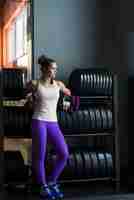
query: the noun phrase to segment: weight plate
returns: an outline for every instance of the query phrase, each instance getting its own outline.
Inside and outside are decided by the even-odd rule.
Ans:
[[[92,169],[93,177],[97,177],[98,175],[97,169],[98,170],[97,168],[99,167],[97,166],[98,164],[97,157],[95,153],[96,152],[89,152],[89,153],[91,157],[92,165]]]
[[[72,127],[75,131],[77,128],[77,116],[76,115],[77,111],[76,111],[72,113],[72,123],[73,121],[72,125],[74,125]]]
[[[81,110],[78,111],[79,124],[79,128],[82,129],[84,128],[83,124],[84,126],[83,121],[84,121],[83,116],[83,111]]]
[[[84,91],[84,95],[86,92],[86,86],[87,80],[86,73],[84,73],[84,89],[83,87]]]
[[[105,95],[106,87],[106,74],[104,72],[103,77],[103,95]]]
[[[83,113],[83,126],[85,129],[89,129],[90,128],[91,120],[90,119],[88,110],[84,110],[82,111]]]
[[[100,111],[101,110],[97,109],[98,120],[99,128],[100,130],[102,127],[102,121]]]
[[[110,129],[110,123],[108,113],[108,109],[106,109],[105,112],[106,112],[107,122],[107,129]]]
[[[76,129],[80,129],[80,122],[79,115],[79,111],[75,111],[75,119],[76,125],[75,123]]]
[[[85,94],[87,94],[88,84],[88,75],[87,77],[88,73],[86,71],[85,74],[85,78],[86,76],[85,83]]]
[[[91,121],[91,126],[93,130],[95,127],[95,122],[93,110],[94,109],[90,109],[90,113]]]
[[[112,76],[110,73],[109,78],[110,78],[109,91],[109,95],[112,95],[112,87],[113,83]]]
[[[93,177],[93,171],[92,173],[93,168],[92,170],[92,164],[91,157],[89,153],[89,152],[84,151],[83,154],[84,154],[85,164],[85,175],[86,179],[88,177]]]
[[[103,109],[100,109],[100,111],[102,119],[102,128],[105,129],[104,114]]]
[[[83,85],[84,81],[83,73],[81,73],[81,88],[80,86],[81,90],[83,89]]]
[[[99,84],[100,80],[99,73],[96,73],[96,77],[97,81],[96,88],[97,94],[99,94],[99,88],[100,90],[99,86],[100,88]]]
[[[81,156],[82,160],[82,177],[85,178],[86,176],[86,165],[84,156],[84,152],[82,151],[80,151]]]
[[[69,126],[71,130],[73,127],[73,121],[72,116],[72,112],[69,112],[69,116],[70,120],[69,122],[70,122]]]
[[[96,108],[95,107],[95,111],[94,109],[95,113],[96,124],[96,128],[99,129],[99,124],[100,126],[99,121],[98,112]]]
[[[104,93],[103,92],[103,77],[101,73],[100,75],[100,82],[99,86],[100,94]]]
[[[102,177],[106,177],[106,163],[105,158],[103,153],[98,152],[97,155],[99,162],[98,161],[99,165],[99,176]]]
[[[93,78],[93,74],[91,72],[90,76],[91,84],[91,91],[93,91],[93,80],[94,82]]]
[[[96,130],[97,126],[97,121],[95,113],[95,108],[92,109],[93,115],[94,127]]]
[[[112,176],[113,170],[113,166],[112,155],[109,153],[104,153],[105,158],[106,162],[107,170],[107,176],[110,177]]]
[[[90,94],[90,76],[88,72],[87,77],[87,84],[88,94]]]
[[[106,82],[105,91],[105,95],[108,95],[108,91],[109,83],[109,77],[107,71],[106,74]]]
[[[76,161],[77,165],[76,163],[77,167],[76,170],[77,168],[77,174],[78,178],[83,178],[83,162],[82,157],[80,153],[81,152],[76,151],[78,152],[75,152]]]
[[[104,126],[106,130],[108,127],[108,121],[106,113],[106,109],[103,110],[104,120]]]
[[[110,109],[109,110],[108,108],[107,113],[109,124],[109,129],[112,129],[113,127],[113,126],[112,113]]]
[[[76,156],[76,152],[74,150],[73,154],[75,167],[74,170],[74,174],[75,178],[80,178],[77,176],[78,170],[77,161]]]
[[[94,82],[94,87],[93,85],[94,89],[94,93],[96,93],[96,82],[97,82],[96,78],[96,74],[94,72],[93,76]]]

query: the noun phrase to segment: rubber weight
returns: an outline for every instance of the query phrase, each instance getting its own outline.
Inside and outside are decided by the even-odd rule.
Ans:
[[[97,123],[97,128],[100,129],[101,129],[102,124],[101,123],[101,119],[100,110],[98,109],[96,109],[96,113]]]
[[[103,75],[101,73],[100,76],[99,89],[100,93],[98,94],[102,95],[103,93]]]
[[[84,95],[86,92],[87,79],[86,73],[85,71],[84,76],[84,83],[83,87],[84,91]]]
[[[113,128],[113,124],[112,113],[110,109],[107,110],[108,122],[108,128],[111,129]]]
[[[93,176],[95,177],[99,177],[99,167],[97,157],[96,152],[88,152],[90,153],[93,165]]]
[[[98,152],[97,155],[99,167],[99,177],[106,177],[107,173],[106,172],[106,163],[104,153]]]
[[[69,160],[70,174],[73,180],[74,177],[75,179],[76,177],[76,160],[73,152],[71,152],[69,159]]]
[[[113,164],[112,155],[111,154],[106,152],[107,153],[104,153],[105,158],[106,162],[106,165],[107,177],[112,177],[113,173]]]
[[[84,118],[83,114],[84,115],[82,110],[80,110],[76,113],[78,113],[78,126],[80,130],[85,128],[84,125],[84,120],[83,116]]]
[[[111,74],[108,76],[110,76],[110,80],[109,89],[109,95],[112,95],[113,85],[113,79]]]
[[[81,153],[77,151],[78,152],[75,152],[76,166],[77,166],[76,169],[77,177],[79,178],[83,178],[83,162],[82,158]]]
[[[89,129],[90,128],[91,120],[90,119],[88,110],[84,110],[82,111],[83,113],[83,125],[84,129]]]
[[[84,160],[85,166],[85,174],[84,172],[85,177],[89,177],[87,178],[92,177],[93,177],[92,169],[93,170],[92,168],[91,157],[88,151],[85,151],[83,152],[84,158],[85,162]]]
[[[89,110],[91,119],[91,125],[92,129],[95,129],[95,119],[94,110],[92,109]]]
[[[105,90],[105,95],[108,95],[108,91],[109,83],[109,77],[107,71],[105,77],[106,77],[106,81]]]

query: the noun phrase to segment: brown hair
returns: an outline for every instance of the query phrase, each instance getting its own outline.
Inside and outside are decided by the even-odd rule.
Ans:
[[[40,66],[42,67],[46,67],[46,68],[50,65],[52,65],[50,64],[56,61],[52,59],[47,57],[43,54],[44,55],[41,55],[38,59],[38,64],[42,65]]]

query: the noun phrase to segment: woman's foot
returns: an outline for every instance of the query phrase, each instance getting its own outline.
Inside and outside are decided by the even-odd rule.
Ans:
[[[56,200],[55,193],[54,194],[53,189],[52,191],[48,185],[42,185],[40,189],[40,196],[44,198],[46,199],[44,200]]]
[[[64,195],[62,191],[60,191],[59,187],[60,185],[56,183],[48,183],[49,187],[51,190],[55,195],[55,197],[59,199],[63,199],[64,197]]]

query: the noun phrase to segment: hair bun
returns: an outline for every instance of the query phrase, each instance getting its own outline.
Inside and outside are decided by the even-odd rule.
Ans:
[[[38,59],[38,64],[43,65],[46,61],[47,57],[45,55],[41,55]]]
[[[38,64],[42,65],[40,66],[44,66],[48,67],[51,63],[55,62],[53,59],[49,58],[43,54],[44,55],[39,56],[38,60]]]

